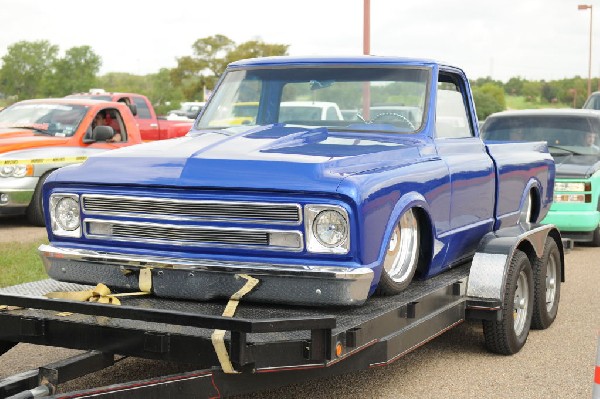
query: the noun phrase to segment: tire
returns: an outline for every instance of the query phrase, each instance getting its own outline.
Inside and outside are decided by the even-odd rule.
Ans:
[[[599,226],[594,230],[591,244],[592,246],[596,247],[600,247],[600,226]]]
[[[534,281],[534,301],[532,321],[532,329],[546,329],[553,323],[557,315],[558,308],[560,297],[560,291],[562,274],[560,253],[556,242],[550,237],[548,237],[544,249],[543,257],[535,262],[535,267],[533,271]]]
[[[406,288],[412,280],[416,272],[419,260],[420,242],[420,228],[415,211],[411,208],[404,212],[399,221],[395,227],[389,242],[382,268],[382,273],[376,293],[380,295],[393,295],[397,294]]]
[[[46,173],[40,178],[36,187],[30,203],[26,210],[26,216],[28,221],[33,225],[43,227],[45,226],[45,222],[42,201],[42,187],[49,173]]]
[[[486,345],[489,350],[498,354],[509,355],[517,353],[525,344],[531,325],[533,310],[534,295],[533,276],[531,264],[527,256],[521,250],[516,250],[511,260],[506,278],[504,297],[502,303],[500,320],[483,320],[483,329]]]

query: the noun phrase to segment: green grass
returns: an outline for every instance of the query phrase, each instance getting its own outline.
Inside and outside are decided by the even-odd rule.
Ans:
[[[0,244],[0,287],[8,286],[48,278],[37,250],[40,244],[47,243],[47,240],[40,240],[36,242],[24,243],[18,243],[12,242],[4,244]]]
[[[542,102],[538,100],[531,102],[526,101],[525,96],[515,96],[505,95],[506,108],[516,110],[525,109],[529,109],[552,108],[568,108],[572,107],[572,104],[558,103],[554,103]]]

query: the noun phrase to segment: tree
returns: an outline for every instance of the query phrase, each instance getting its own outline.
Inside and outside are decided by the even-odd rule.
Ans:
[[[87,91],[96,86],[96,75],[99,71],[102,62],[100,57],[88,46],[82,46],[80,47],[74,47],[66,51],[64,58],[58,59],[54,61],[53,66],[54,73],[46,78],[50,80],[45,82],[45,87],[46,95],[51,96],[63,96],[71,93]]]
[[[523,94],[522,93],[524,81],[521,77],[513,77],[508,80],[508,81],[504,86],[505,92],[506,94],[519,96]]]
[[[270,44],[255,40],[250,41],[237,45],[230,39],[223,35],[216,35],[196,40],[192,46],[194,55],[177,58],[178,66],[171,70],[171,78],[174,85],[181,87],[184,96],[188,99],[201,98],[204,88],[212,90],[221,74],[229,63],[237,60],[265,56],[286,55],[289,46],[280,44]]]
[[[473,88],[473,96],[476,107],[477,116],[479,120],[483,120],[493,113],[502,111],[506,108],[503,88],[493,83],[489,82],[484,84],[481,86],[477,86]]]
[[[43,83],[49,79],[53,72],[53,66],[56,61],[59,48],[45,40],[31,42],[21,41],[9,46],[7,53],[2,59],[2,68],[0,68],[0,91],[8,95],[16,96],[19,99],[25,99],[38,97],[43,95]]]

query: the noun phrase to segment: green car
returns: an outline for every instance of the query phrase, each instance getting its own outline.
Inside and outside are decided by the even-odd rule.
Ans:
[[[516,146],[518,141],[545,141],[556,163],[556,176],[554,190],[554,201],[547,216],[541,223],[556,225],[564,238],[570,238],[577,242],[589,242],[596,246],[600,246],[600,144],[598,138],[600,134],[600,112],[588,110],[564,109],[541,109],[537,110],[507,111],[494,114],[488,117],[482,128],[482,136],[487,141],[514,141]]]

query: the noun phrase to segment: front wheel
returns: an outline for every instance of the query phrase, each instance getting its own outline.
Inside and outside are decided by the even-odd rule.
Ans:
[[[562,274],[560,253],[557,244],[552,238],[548,237],[544,249],[543,257],[536,261],[535,267],[533,272],[534,276],[534,305],[532,323],[532,328],[537,329],[546,329],[553,323],[557,315],[558,308],[560,297],[560,291]]]
[[[36,187],[31,201],[26,211],[26,217],[30,223],[36,226],[45,227],[45,222],[42,201],[42,188],[45,181],[49,173],[47,173],[41,176]]]
[[[503,297],[500,320],[483,320],[483,329],[486,346],[490,351],[505,355],[511,355],[517,353],[525,344],[531,326],[532,314],[532,308],[534,300],[534,289],[531,263],[524,252],[516,250],[511,260],[506,278],[504,298]]]
[[[417,269],[419,259],[420,231],[416,213],[412,208],[404,213],[395,227],[392,233],[388,246],[384,260],[382,273],[376,293],[382,295],[394,295],[405,289],[410,283]]]

